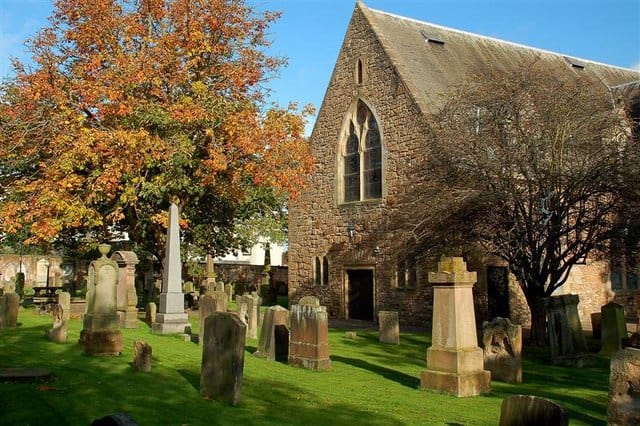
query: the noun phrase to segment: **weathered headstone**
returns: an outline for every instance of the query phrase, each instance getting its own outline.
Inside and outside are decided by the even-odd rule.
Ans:
[[[117,297],[116,288],[118,280],[118,264],[106,257],[111,247],[106,244],[102,244],[98,247],[102,257],[90,263],[87,278],[87,296],[86,311],[83,321],[83,329],[80,335],[79,343],[87,354],[99,356],[106,355],[119,355],[122,350],[123,343],[122,334],[120,330],[117,312]]]
[[[68,311],[65,315],[65,310],[63,306],[59,303],[53,306],[52,313],[52,320],[53,324],[52,329],[47,331],[47,336],[49,340],[59,343],[63,343],[67,342],[68,336],[67,327],[67,323],[69,315]],[[65,316],[67,317],[65,320]]]
[[[483,326],[484,368],[491,372],[491,379],[511,383],[522,383],[522,359],[521,355],[522,345],[522,333],[521,326],[513,323],[507,318],[496,317],[490,322],[484,321]]]
[[[306,296],[291,307],[290,320],[290,337],[288,361],[291,365],[313,370],[326,371],[331,370],[331,361],[329,355],[328,332],[328,317],[326,307],[320,305],[318,297]]]
[[[265,358],[269,360],[282,361],[286,362],[288,358],[290,314],[288,310],[278,305],[267,308],[265,312],[259,339],[257,350],[253,355]]]
[[[501,408],[499,426],[567,426],[569,422],[568,412],[553,401],[547,399],[529,395],[513,395],[502,400]]]
[[[383,343],[394,344],[400,344],[400,338],[399,321],[398,312],[394,311],[378,311],[379,329],[379,341]]]
[[[600,340],[601,338],[601,313],[599,312],[595,312],[590,314],[592,329],[592,338]]]
[[[611,302],[601,307],[601,316],[602,320],[601,339],[602,346],[601,351],[602,354],[610,354],[621,349],[621,345],[622,339],[627,337],[627,330],[623,305]]]
[[[156,320],[152,326],[152,332],[160,334],[185,333],[190,331],[191,327],[188,321],[188,317],[184,307],[184,295],[182,292],[182,265],[180,255],[180,241],[178,219],[178,209],[177,205],[172,203],[169,210],[169,224],[167,232],[165,258],[165,262],[163,273],[162,290],[160,296],[160,304]]]
[[[117,262],[119,269],[119,278],[117,292],[117,310],[120,323],[123,328],[134,329],[138,327],[137,310],[137,301],[138,301],[135,284],[136,266],[139,262],[137,255],[131,251],[115,251],[111,257],[111,259]]]
[[[144,341],[136,340],[134,342],[133,365],[136,370],[144,372],[151,372],[152,366],[152,347],[148,343]]]
[[[228,303],[230,303],[233,301],[234,291],[234,286],[231,284],[226,284],[224,290],[225,294],[227,295]]]
[[[71,317],[71,296],[69,292],[60,292],[58,295],[58,304],[62,306],[63,312],[63,319],[66,323]]]
[[[226,294],[215,291],[211,293],[207,293],[200,298],[198,310],[199,310],[199,322],[200,326],[199,331],[199,342],[202,342],[204,332],[205,320],[215,312],[227,312],[227,305]]]
[[[203,280],[202,285],[201,293],[205,293],[204,294],[212,292],[216,290],[216,277],[215,270],[214,261],[213,257],[209,254],[207,254],[206,259],[205,279]]]
[[[149,324],[151,325],[156,322],[157,312],[157,307],[156,303],[152,302],[148,302],[146,307],[145,316],[145,321]]]
[[[19,312],[20,297],[17,293],[11,292],[7,292],[2,295],[2,298],[0,304],[0,329],[13,328],[17,327],[18,312]]]
[[[543,299],[543,303],[547,312],[549,337],[553,361],[559,363],[580,367],[584,366],[588,362],[586,340],[581,325],[577,307],[579,300],[578,295],[568,294],[566,295],[554,296]]]
[[[449,393],[459,397],[475,396],[490,391],[490,372],[483,369],[483,351],[478,347],[474,311],[472,288],[476,281],[476,273],[467,271],[465,262],[459,257],[443,257],[438,263],[438,272],[429,272],[429,280],[434,287],[432,334],[432,345],[427,351],[427,369],[421,372],[421,388]]]
[[[611,358],[609,386],[608,421],[608,425],[640,425],[640,349],[630,348],[625,348],[613,354]]]
[[[259,317],[260,300],[259,296],[252,294],[247,294],[240,296],[236,296],[237,312],[240,318],[247,326],[247,339],[257,339],[258,335]]]
[[[201,396],[225,401],[233,405],[239,405],[241,398],[244,362],[244,354],[246,327],[236,314],[224,312],[216,312],[211,315],[205,321],[201,370],[200,391]]]
[[[356,331],[345,331],[345,338],[346,338],[350,340],[359,340],[360,338],[358,335]]]

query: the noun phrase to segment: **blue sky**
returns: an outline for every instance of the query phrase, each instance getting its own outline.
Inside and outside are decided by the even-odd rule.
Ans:
[[[627,68],[640,69],[640,0],[385,0],[364,0],[368,7],[420,20],[573,56]],[[272,54],[287,57],[290,61],[277,78],[267,83],[273,92],[272,99],[283,106],[294,100],[301,105],[311,103],[319,109],[356,0],[246,0],[260,9],[281,10],[284,16],[269,29],[273,43],[271,50]],[[0,0],[0,78],[11,75],[9,55],[25,59],[23,41],[47,23],[46,18],[52,10],[52,0]]]

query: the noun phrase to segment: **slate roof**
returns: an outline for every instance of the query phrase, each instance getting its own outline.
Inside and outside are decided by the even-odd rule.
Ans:
[[[361,10],[405,84],[413,95],[418,105],[425,113],[433,110],[440,102],[439,97],[451,86],[462,82],[472,72],[488,66],[496,66],[515,69],[528,61],[543,60],[562,72],[585,73],[595,77],[608,87],[617,86],[640,79],[640,72],[577,58],[570,58],[564,55],[424,22],[368,8],[359,0],[356,4],[356,8]]]

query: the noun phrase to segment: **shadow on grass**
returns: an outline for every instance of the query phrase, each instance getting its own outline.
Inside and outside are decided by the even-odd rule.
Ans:
[[[241,404],[236,408],[214,400],[204,400],[199,393],[199,381],[200,353],[193,346],[170,336],[151,335],[146,327],[142,326],[136,330],[123,330],[124,346],[122,355],[118,357],[87,357],[77,343],[82,323],[76,321],[70,323],[68,344],[57,344],[45,339],[44,331],[52,326],[50,318],[30,318],[21,329],[0,332],[0,367],[41,367],[50,369],[58,378],[42,387],[37,384],[29,383],[20,384],[0,383],[0,424],[73,425],[90,424],[93,420],[118,412],[128,413],[139,425],[175,425],[188,424],[193,426],[213,424],[274,425],[288,424],[325,425],[329,421],[333,424],[351,424],[356,420],[369,425],[401,425],[400,421],[391,415],[337,400],[324,397],[312,387],[301,386],[295,381],[278,377],[255,377],[255,370],[245,368]],[[138,372],[131,368],[133,341],[143,338],[154,347],[154,365],[151,373]]]
[[[177,371],[194,389],[198,392],[200,392],[200,375],[193,371],[184,369],[178,369]]]
[[[335,355],[331,355],[331,360],[344,363],[359,368],[364,369],[373,373],[381,376],[389,380],[394,381],[402,385],[415,389],[419,388],[420,380],[417,378],[404,373],[381,366],[359,359],[351,358]]]

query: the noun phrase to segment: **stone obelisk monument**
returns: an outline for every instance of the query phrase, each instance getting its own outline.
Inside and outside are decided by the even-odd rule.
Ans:
[[[184,295],[182,292],[182,281],[181,272],[182,268],[180,256],[180,244],[178,218],[178,207],[172,203],[169,210],[169,224],[167,233],[162,286],[160,297],[160,304],[156,321],[152,326],[152,332],[161,334],[184,333],[190,331],[191,326],[188,321],[188,317],[184,308]]]

